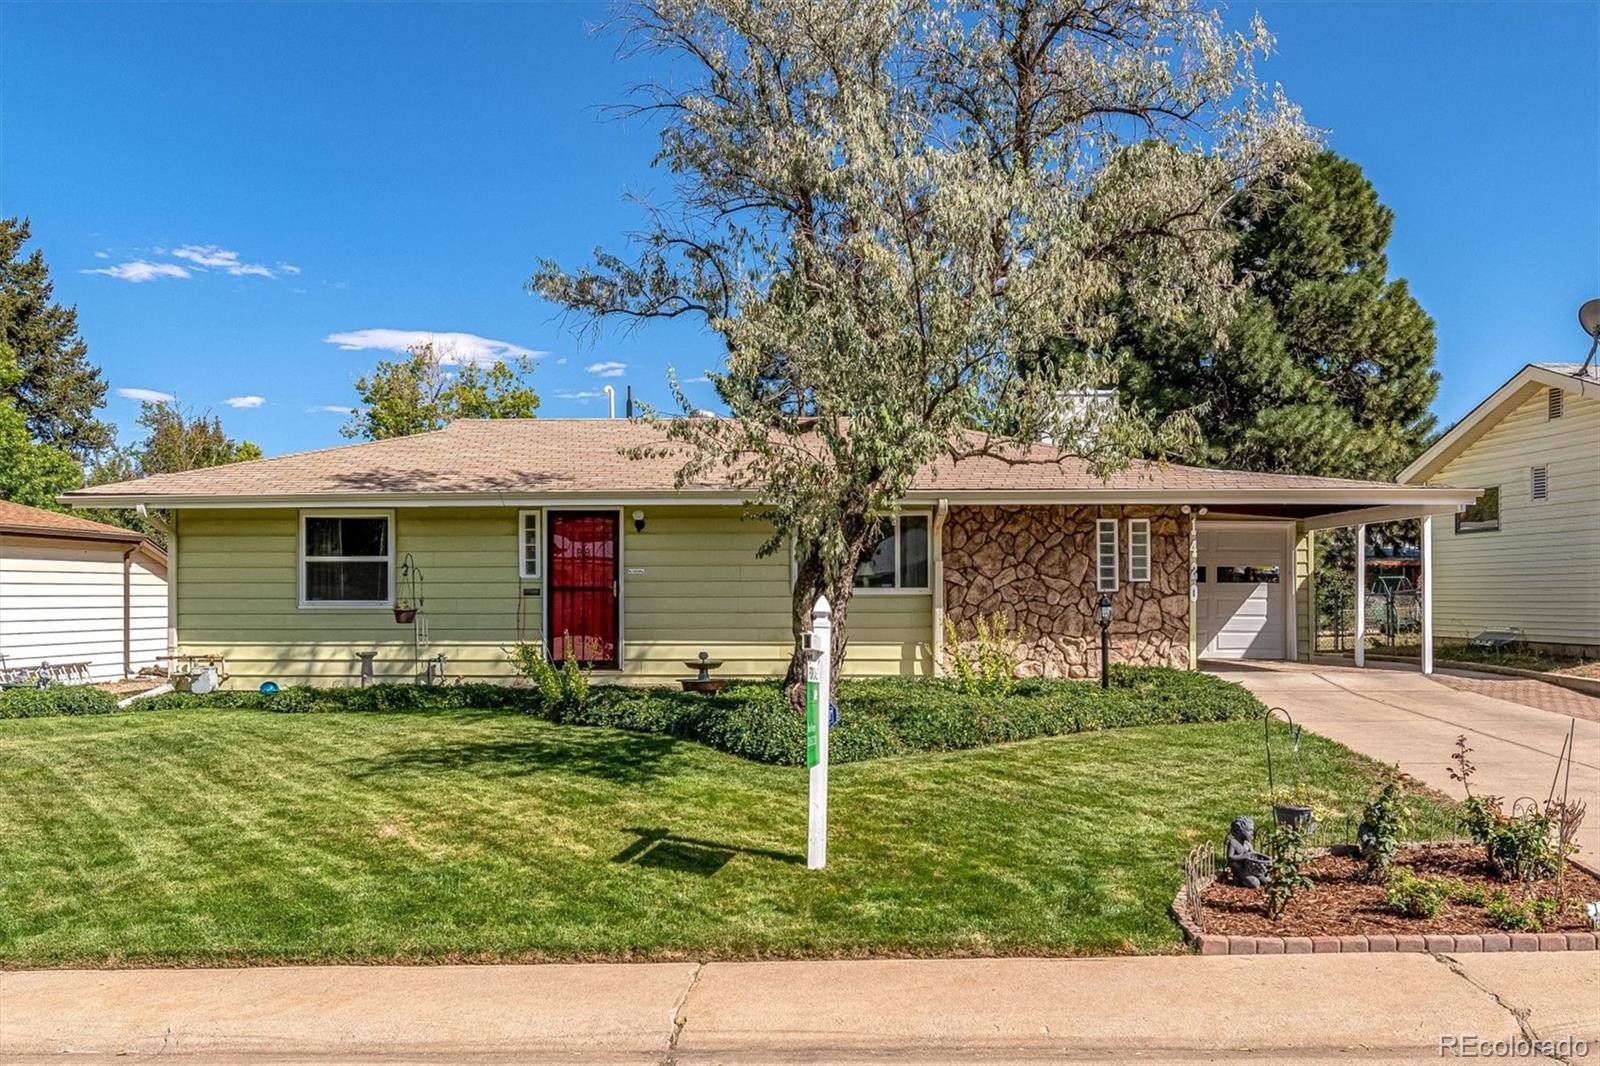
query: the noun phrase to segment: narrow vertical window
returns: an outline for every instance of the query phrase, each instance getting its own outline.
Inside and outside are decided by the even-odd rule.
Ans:
[[[1551,388],[1548,392],[1548,418],[1552,420],[1560,418],[1564,415],[1564,391],[1558,388]]]
[[[1128,524],[1129,533],[1128,542],[1128,581],[1133,582],[1149,582],[1151,578],[1151,556],[1150,523],[1148,519],[1131,519]]]
[[[539,577],[540,549],[540,524],[538,511],[521,511],[519,515],[519,576],[524,579],[535,579]]]
[[[1545,501],[1548,497],[1548,473],[1547,466],[1542,465],[1531,468],[1531,498],[1535,501]]]
[[[1097,521],[1097,591],[1115,591],[1118,587],[1119,564],[1118,539],[1118,521],[1114,519],[1102,519]]]

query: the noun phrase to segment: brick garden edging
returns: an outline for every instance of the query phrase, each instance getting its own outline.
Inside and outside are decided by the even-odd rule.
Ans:
[[[1588,932],[1461,934],[1359,934],[1335,936],[1263,936],[1205,933],[1192,921],[1186,887],[1180,887],[1170,909],[1186,940],[1200,956],[1371,953],[1458,953],[1600,951],[1600,933]],[[1347,844],[1312,852],[1318,854],[1347,854],[1356,849]],[[1568,862],[1599,878],[1600,870],[1569,856]],[[1420,848],[1428,845],[1410,844],[1407,848]]]

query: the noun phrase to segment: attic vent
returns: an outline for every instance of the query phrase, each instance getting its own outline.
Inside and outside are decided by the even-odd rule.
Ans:
[[[1549,388],[1548,393],[1548,418],[1552,420],[1562,418],[1564,411],[1564,392],[1558,388]]]
[[[1548,499],[1548,480],[1547,465],[1532,467],[1531,476],[1531,498],[1535,501],[1540,501]]]

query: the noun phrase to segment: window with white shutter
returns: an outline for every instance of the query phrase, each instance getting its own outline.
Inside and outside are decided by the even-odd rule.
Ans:
[[[1128,581],[1133,582],[1149,582],[1151,578],[1151,553],[1150,522],[1146,519],[1130,519],[1128,525]]]
[[[1119,566],[1118,521],[1114,519],[1102,519],[1097,521],[1097,591],[1114,591],[1118,589]]]

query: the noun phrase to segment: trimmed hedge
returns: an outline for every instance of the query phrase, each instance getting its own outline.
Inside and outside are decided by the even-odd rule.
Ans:
[[[42,689],[33,687],[0,690],[0,719],[9,719],[110,714],[118,710],[116,696],[89,685],[77,686],[58,685]]]
[[[1113,667],[1112,686],[1104,691],[1093,681],[1019,680],[1008,697],[981,697],[962,692],[953,681],[903,678],[842,682],[836,695],[841,719],[830,735],[830,759],[849,762],[915,752],[957,750],[1031,738],[1142,725],[1259,719],[1265,707],[1244,688],[1207,674],[1161,668]],[[254,691],[230,691],[199,695],[172,693],[139,701],[133,706],[151,710],[173,707],[239,708],[291,713],[434,711],[460,709],[518,711],[556,722],[689,738],[748,760],[794,766],[804,762],[805,722],[789,706],[775,682],[733,684],[718,695],[701,695],[665,688],[593,685],[582,705],[546,705],[536,690],[478,683],[434,688],[386,684],[363,688],[291,688],[269,695]]]

